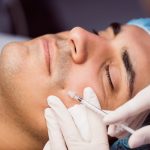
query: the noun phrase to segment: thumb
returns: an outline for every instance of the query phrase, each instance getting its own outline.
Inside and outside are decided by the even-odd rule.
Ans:
[[[89,128],[88,119],[86,107],[82,104],[76,104],[78,105],[74,105],[74,106],[69,108],[68,110],[70,113],[80,133],[82,137],[85,141],[90,141],[91,139],[90,126]]]
[[[122,122],[128,118],[132,116],[130,115],[134,112],[131,113],[133,107],[133,103],[131,103],[130,101],[126,103],[110,113],[107,113],[109,114],[105,116],[103,120],[105,123],[106,124],[110,125],[108,124],[113,124],[117,123]]]
[[[66,150],[66,147],[65,142],[63,136],[61,132],[61,130],[57,121],[56,115],[55,114],[51,108],[46,108],[44,114],[46,121],[48,130],[49,140],[44,148],[44,150],[56,150],[60,149],[62,150]]]
[[[150,124],[149,126],[143,127],[138,130],[133,134],[131,136],[129,140],[129,144],[130,148],[135,148],[143,145],[150,144]]]
[[[85,100],[89,102],[91,105],[95,106],[100,109],[101,109],[101,107],[98,99],[95,92],[94,92],[92,88],[88,87],[87,86],[84,90],[83,95]]]

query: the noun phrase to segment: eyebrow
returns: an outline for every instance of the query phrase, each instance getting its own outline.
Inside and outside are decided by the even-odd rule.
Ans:
[[[122,60],[127,73],[128,82],[129,88],[129,97],[131,97],[133,93],[134,88],[135,76],[136,76],[135,72],[133,68],[133,66],[131,62],[131,60],[127,51],[128,50],[124,50],[122,54]],[[117,36],[121,31],[122,25],[120,23],[116,22],[112,23],[108,26],[111,27],[115,36]]]
[[[135,77],[136,75],[134,69],[133,70],[133,65],[132,64],[128,53],[127,50],[123,50],[125,51],[122,53],[122,60],[125,67],[127,73],[127,77],[129,85],[129,97],[131,97],[133,93],[134,85]]]

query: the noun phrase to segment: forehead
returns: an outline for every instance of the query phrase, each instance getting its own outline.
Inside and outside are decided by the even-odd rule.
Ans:
[[[141,89],[150,83],[150,77],[149,79],[150,73],[149,69],[150,59],[150,35],[142,29],[138,27],[130,25],[124,25],[119,35],[117,36],[116,41],[119,45],[127,47],[128,52],[130,56],[132,64],[136,74],[134,92],[135,94]]]

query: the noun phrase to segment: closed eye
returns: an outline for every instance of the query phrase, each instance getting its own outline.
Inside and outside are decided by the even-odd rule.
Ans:
[[[114,90],[114,86],[111,78],[109,69],[109,65],[107,65],[105,69],[106,69],[106,75],[108,79],[109,84],[112,90]]]

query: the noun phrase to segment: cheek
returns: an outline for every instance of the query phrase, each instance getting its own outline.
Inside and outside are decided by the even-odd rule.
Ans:
[[[71,70],[67,80],[67,89],[69,90],[73,90],[82,96],[83,92],[83,89],[86,87],[93,87],[93,88],[97,86],[98,82],[98,74],[96,73],[96,69],[92,68],[88,65],[89,66],[83,66],[75,67],[72,69]]]
[[[48,82],[47,82],[46,78],[39,75],[36,75],[36,73],[32,72],[23,71],[17,74],[13,74],[13,78],[11,75],[12,78],[5,78],[7,76],[2,76],[4,77],[3,83],[1,85],[1,92],[4,98],[8,100],[9,101],[7,101],[14,110],[18,110],[18,112],[27,112],[23,114],[28,114],[28,115],[36,113],[38,114],[40,112],[47,106],[46,103],[46,99],[49,94]]]
[[[40,66],[33,65],[29,65],[29,61],[25,62],[26,63],[19,62],[20,60],[16,60],[16,62],[12,62],[13,64],[12,63],[7,61],[13,59],[10,53],[8,57],[6,53],[4,54],[3,52],[3,58],[1,59],[2,63],[0,63],[0,73],[1,71],[0,78],[0,88],[1,96],[2,94],[4,100],[4,104],[9,111],[10,109],[12,116],[15,116],[19,122],[19,120],[20,120],[24,122],[23,124],[29,127],[36,129],[45,129],[45,121],[43,115],[43,111],[47,106],[46,100],[48,95],[50,95],[50,83],[48,78],[42,70]]]
[[[78,95],[83,97],[83,89],[86,87],[92,87],[92,83],[91,85],[89,78],[88,80],[88,73],[87,75],[85,71],[84,73],[79,71],[79,72],[70,71],[71,72],[67,78],[66,85],[66,86],[63,92],[62,96],[59,96],[64,104],[65,104],[66,107],[69,108],[73,106],[78,103],[80,102],[77,101],[72,99],[67,95],[68,91],[72,91],[78,94]],[[80,74],[81,72],[81,76]]]
[[[32,129],[32,131],[38,131],[36,132],[40,134],[38,135],[46,135],[46,127],[45,120],[43,114],[44,110],[47,106],[47,102],[46,100],[48,96],[49,95],[50,95],[49,83],[45,77],[38,74],[38,71],[34,72],[35,71],[28,70],[28,72],[26,71],[22,71],[21,73],[17,74],[14,75],[13,78],[6,78],[1,86],[1,92],[3,96],[4,102],[6,106],[7,109],[11,111],[11,116],[13,116],[21,125],[21,127],[23,123],[26,129],[27,128]]]

